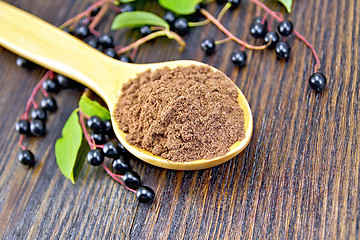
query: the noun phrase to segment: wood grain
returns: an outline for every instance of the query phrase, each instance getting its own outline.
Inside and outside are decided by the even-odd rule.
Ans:
[[[157,168],[139,161],[132,161],[133,168],[141,175],[144,184],[156,190],[156,201],[150,205],[139,204],[134,194],[115,182],[100,168],[85,168],[75,186],[61,175],[55,163],[54,143],[61,134],[61,129],[67,118],[76,106],[81,93],[74,90],[66,90],[55,96],[59,106],[58,112],[51,115],[47,125],[48,133],[43,139],[32,139],[26,144],[36,153],[37,166],[30,170],[16,162],[18,136],[14,129],[14,122],[19,118],[32,89],[43,74],[43,70],[28,71],[15,67],[16,56],[0,47],[0,236],[4,239],[359,239],[360,203],[360,149],[359,145],[360,133],[360,28],[360,0],[341,1],[331,0],[305,1],[294,1],[293,11],[289,16],[298,31],[305,35],[320,53],[322,68],[328,78],[328,84],[324,93],[316,94],[309,89],[307,80],[315,63],[310,51],[299,41],[293,37],[289,39],[292,49],[291,57],[287,62],[277,61],[273,51],[247,51],[248,65],[242,70],[235,69],[229,60],[231,53],[239,47],[232,43],[218,46],[216,54],[206,58],[198,45],[207,35],[219,40],[224,36],[212,25],[194,29],[186,38],[188,45],[183,53],[178,52],[176,42],[160,39],[141,47],[135,62],[141,63],[180,59],[191,59],[203,61],[223,71],[235,81],[249,101],[254,117],[254,133],[250,144],[245,151],[230,161],[217,167],[200,171],[174,171]],[[29,12],[55,25],[60,24],[86,7],[89,1],[71,0],[56,1],[34,0],[9,0],[8,2]],[[248,27],[256,12],[255,6],[247,1],[243,1],[240,8],[226,15],[222,22],[241,38],[254,43],[248,33]],[[140,37],[136,31],[120,31],[115,34],[118,44],[127,44]],[[161,15],[165,11],[154,6],[155,1],[146,1],[143,7]],[[211,3],[207,8],[211,13],[219,13],[220,7]],[[273,9],[284,10],[279,5],[273,2],[267,2]],[[109,29],[110,21],[102,23],[102,29]]]

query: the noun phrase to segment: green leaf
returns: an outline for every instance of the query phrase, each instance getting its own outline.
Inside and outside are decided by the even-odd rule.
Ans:
[[[277,0],[284,5],[289,13],[291,12],[292,2],[292,0]]]
[[[111,28],[112,30],[116,30],[121,28],[130,27],[134,28],[144,26],[144,25],[157,26],[164,27],[165,29],[169,29],[169,24],[164,20],[158,16],[154,14],[149,12],[139,11],[135,11],[131,12],[126,12],[118,14],[114,19]]]
[[[109,120],[111,117],[109,111],[104,107],[100,105],[97,101],[93,101],[87,97],[83,95],[80,99],[79,104],[80,110],[85,114],[90,117],[94,115],[96,115],[102,119],[103,120]]]
[[[129,3],[134,1],[136,0],[120,0],[121,3]]]
[[[194,13],[196,10],[196,5],[202,2],[202,0],[159,0],[159,4],[163,7],[178,14],[183,15],[188,15]]]
[[[62,138],[58,139],[55,144],[55,152],[57,165],[64,176],[69,179],[74,183],[77,175],[80,170],[79,166],[82,165],[78,160],[78,153],[83,141],[83,136],[81,127],[79,123],[78,111],[76,109],[70,116],[66,123],[65,123],[64,127],[62,131]]]
[[[90,148],[88,143],[85,138],[86,137],[83,137],[82,142],[79,149],[75,163],[73,170],[73,176],[75,180],[77,179],[85,162],[87,153],[90,151]]]

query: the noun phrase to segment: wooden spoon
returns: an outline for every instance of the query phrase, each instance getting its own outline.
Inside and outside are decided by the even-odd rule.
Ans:
[[[252,135],[253,123],[251,111],[248,102],[239,89],[238,103],[244,112],[245,124],[245,138],[232,145],[229,152],[223,156],[210,159],[204,159],[188,162],[176,162],[167,160],[154,155],[147,151],[128,144],[125,139],[126,134],[119,129],[117,123],[113,117],[113,113],[120,94],[122,85],[130,79],[135,77],[137,73],[145,72],[148,69],[155,69],[165,67],[174,68],[179,66],[198,65],[206,65],[202,63],[194,61],[176,61],[148,64],[131,64],[118,61],[109,57],[59,29],[30,14],[8,4],[4,2],[0,1],[0,45],[44,67],[53,71],[64,75],[88,87],[97,93],[106,103],[110,111],[112,124],[117,137],[127,150],[140,159],[151,164],[164,168],[180,170],[193,170],[209,168],[220,164],[232,158],[242,151],[248,144]],[[220,71],[214,68],[214,71]]]

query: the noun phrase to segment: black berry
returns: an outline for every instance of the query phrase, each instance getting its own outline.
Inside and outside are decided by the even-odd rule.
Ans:
[[[111,139],[115,137],[115,134],[113,130],[111,121],[109,120],[105,120],[107,121],[103,121],[103,122],[105,126],[105,128],[104,133],[109,137],[107,138]]]
[[[283,22],[279,23],[278,27],[278,31],[281,35],[285,37],[285,36],[289,36],[292,32],[293,30],[293,26],[292,22],[288,20],[284,20]]]
[[[53,79],[46,79],[42,84],[42,86],[47,92],[52,93],[57,93],[61,90],[60,89],[59,85],[56,79],[52,80]]]
[[[46,128],[45,124],[42,120],[36,119],[34,119],[30,121],[30,131],[32,135],[37,136],[45,136],[46,132]]]
[[[135,8],[130,4],[124,4],[123,6],[122,4],[121,11],[122,12],[130,12],[135,11]]]
[[[82,24],[80,24],[76,26],[73,32],[76,37],[82,39],[86,38],[89,34],[89,30],[87,26]]]
[[[143,37],[144,37],[152,33],[152,31],[149,26],[142,26],[139,31],[140,31],[140,32],[142,36]]]
[[[56,79],[60,87],[64,89],[69,88],[73,85],[72,80],[71,80],[68,78],[60,74],[59,73],[56,77]]]
[[[235,9],[240,5],[241,1],[242,0],[229,0],[226,2],[231,3],[231,5],[230,9],[233,10]]]
[[[179,18],[175,20],[174,25],[175,30],[178,34],[182,36],[188,33],[189,32],[188,21],[184,18]]]
[[[92,17],[97,15],[100,10],[100,7],[96,7],[92,9],[90,14]],[[92,4],[89,4],[87,8],[88,10]]]
[[[270,32],[269,32],[265,35],[264,40],[266,44],[270,42],[271,40],[271,44],[267,47],[270,49],[274,49],[276,45],[279,41],[280,38],[279,37],[277,33],[272,31]]]
[[[254,18],[253,17],[251,24],[258,23],[260,23],[264,25],[266,31],[268,25],[267,20],[266,22],[266,18],[265,21],[263,16],[259,16]],[[264,19],[264,23],[263,21]]]
[[[104,134],[100,133],[92,133],[90,136],[98,146],[99,145],[106,143],[106,138]]]
[[[279,59],[288,59],[290,54],[291,49],[289,45],[287,44],[289,43],[283,42],[279,42],[276,44],[275,51],[278,58]]]
[[[105,128],[105,126],[101,118],[97,116],[93,115],[95,116],[91,116],[87,121],[87,126],[92,129],[95,133],[101,133]]]
[[[131,154],[119,141],[118,144],[117,144],[120,150],[122,156],[127,160],[133,155]]]
[[[101,165],[104,161],[104,157],[103,153],[99,150],[97,149],[93,149],[95,150],[90,150],[87,155],[87,160],[89,164],[93,166],[97,166]]]
[[[36,64],[26,59],[21,57],[17,57],[16,61],[16,65],[19,67],[22,67],[28,70],[33,70],[36,66]]]
[[[35,165],[35,161],[34,156],[32,152],[28,150],[21,150],[19,154],[18,155],[18,159],[21,164],[26,165],[31,167]]]
[[[118,61],[119,60],[123,62],[132,63],[132,60],[127,56],[125,55],[121,55],[118,57]]]
[[[90,46],[96,49],[96,47],[97,49],[99,45],[98,43],[98,39],[96,37],[92,37],[88,39],[84,42],[86,43]]]
[[[252,23],[261,23],[263,19],[263,17],[262,16],[258,16],[258,17],[253,18]]]
[[[34,109],[31,113],[31,117],[34,119],[38,119],[43,121],[44,122],[45,122],[47,117],[46,112],[43,108],[38,108]]]
[[[55,99],[51,97],[45,97],[41,100],[40,105],[44,110],[51,112],[55,112],[57,109],[57,104]]]
[[[19,120],[18,122],[17,120],[15,127],[16,131],[20,133],[20,134],[29,135],[30,135],[30,124],[28,120]]]
[[[118,173],[121,175],[125,174],[126,172],[131,171],[131,167],[128,160],[125,160],[122,156],[119,158],[114,160],[112,164],[113,169]]]
[[[246,53],[243,51],[236,51],[238,52],[234,52],[231,56],[231,59],[234,65],[239,66],[237,67],[242,67],[246,65],[246,58],[247,60]]]
[[[173,25],[176,19],[176,17],[175,13],[174,13],[170,11],[169,11],[165,13],[163,17],[163,18],[169,25]]]
[[[103,152],[106,157],[116,159],[114,158],[119,158],[120,156],[120,148],[119,150],[118,146],[111,142],[106,142],[108,143],[105,143],[103,148]]]
[[[104,55],[105,54],[112,58],[117,58],[117,56],[116,51],[112,48],[108,48],[104,51]]]
[[[123,180],[126,186],[131,189],[137,189],[140,185],[141,184],[140,177],[136,172],[131,171],[127,171],[123,176]]]
[[[318,73],[314,73],[309,79],[309,84],[312,89],[318,92],[320,92],[324,90],[326,85],[326,78],[322,73],[316,72]]]
[[[145,186],[141,186],[137,191],[137,193],[136,195],[139,202],[144,203],[148,203],[152,201],[154,199],[155,195],[154,191],[150,188]]]
[[[266,25],[265,23],[257,22],[253,22],[250,27],[250,34],[255,38],[264,38],[264,37],[266,33]]]
[[[98,40],[98,44],[104,48],[102,49],[111,48],[114,46],[113,41],[113,37],[107,34],[104,34],[100,36]]]
[[[214,53],[215,51],[215,43],[213,39],[211,38],[207,38],[201,42],[201,47],[204,52],[208,55],[210,55]]]

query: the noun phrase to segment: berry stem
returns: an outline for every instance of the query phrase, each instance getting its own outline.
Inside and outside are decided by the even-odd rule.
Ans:
[[[280,22],[284,20],[284,18],[281,13],[273,11],[270,9],[264,4],[258,0],[249,0],[252,2],[262,8],[262,9],[266,11],[266,13],[270,15],[272,20],[272,18],[274,18],[278,21]],[[296,36],[308,46],[311,50],[316,60],[316,64],[314,68],[314,71],[317,72],[317,71],[320,67],[320,61],[318,55],[315,50],[313,46],[306,40],[304,36],[303,36],[298,32],[294,29],[293,32]]]
[[[38,106],[35,100],[33,99],[31,99],[32,104],[36,110],[38,107]]]
[[[264,24],[269,13],[267,12],[266,12],[263,17],[263,18],[261,22],[261,24]]]
[[[100,37],[101,35],[101,33],[96,30],[95,31],[95,27],[99,24],[101,20],[105,15],[109,8],[109,4],[111,3],[105,3],[103,7],[102,7],[98,13],[94,18],[90,24],[89,27],[89,31],[94,35],[97,37]]]
[[[320,67],[320,61],[318,56],[313,46],[299,33],[295,30],[293,30],[293,33],[302,41],[310,48],[315,58],[317,63],[314,68],[314,72],[317,72]]]
[[[207,19],[199,22],[188,22],[188,26],[191,27],[196,27],[203,26],[211,22],[209,21],[211,20]]]
[[[48,97],[49,96],[45,89],[41,86],[40,90],[41,90],[44,96],[44,97]]]
[[[220,22],[221,22],[221,20],[225,13],[230,9],[231,5],[231,3],[227,2],[223,8],[220,12],[217,18],[217,21]]]
[[[225,39],[218,40],[214,42],[216,44],[214,45],[219,45],[225,43],[226,43],[232,40],[231,38],[227,37],[228,38],[223,38]]]
[[[118,55],[122,54],[136,47],[137,47],[150,40],[161,36],[166,36],[171,39],[175,39],[180,45],[180,49],[182,50],[186,45],[185,41],[177,34],[174,32],[166,30],[161,30],[152,33],[136,41],[125,47],[121,47],[117,52]]]
[[[42,83],[51,75],[52,71],[47,71],[41,80],[37,83],[32,92],[28,100],[26,105],[25,110],[22,115],[21,118],[22,119],[27,119],[28,117],[28,115],[32,105],[36,108],[37,108],[37,103],[36,105],[35,97],[39,90],[40,89],[42,88]]]
[[[121,184],[126,187],[126,189],[132,192],[136,193],[138,191],[129,188],[126,186],[122,180],[122,176],[120,175],[115,174],[112,172],[111,171],[105,164],[106,163],[102,163],[102,165],[101,165],[104,169],[113,179]]]
[[[262,50],[267,48],[271,43],[270,41],[268,44],[260,46],[255,46],[251,45],[246,42],[241,40],[236,37],[229,31],[207,11],[206,10],[202,8],[200,11],[204,16],[212,22],[224,33],[232,40],[243,46],[244,46],[249,49],[258,50]]]
[[[111,7],[113,10],[114,11],[117,13],[121,13],[122,11],[122,9],[121,8],[114,5],[111,5]]]
[[[273,18],[274,20],[273,16],[270,16],[268,27],[268,31],[271,31],[271,26],[273,22]]]
[[[276,21],[282,21],[283,19],[282,17],[277,15],[277,13],[268,8],[266,5],[261,2],[257,0],[249,0],[260,7],[264,10],[270,15],[274,17],[276,19],[278,20]]]
[[[85,125],[84,118],[86,117],[84,113],[82,113],[79,109],[79,118],[80,116],[79,122],[82,128],[84,136],[88,143],[91,149],[96,149],[96,145],[94,141],[90,136],[87,130]]]
[[[130,59],[133,60],[135,59],[133,58],[135,58],[138,51],[138,48],[140,47],[135,47],[135,49],[134,47],[130,56]]]
[[[67,27],[75,22],[76,22],[81,19],[81,18],[90,16],[91,11],[96,8],[101,7],[103,4],[108,3],[113,3],[113,0],[99,0],[99,1],[91,5],[89,8],[70,19],[60,26],[59,28],[64,29],[66,27]]]
[[[23,143],[24,135],[20,135],[19,141],[18,145],[19,143],[19,145],[22,149],[23,150],[24,150],[25,152],[26,148],[23,144],[22,141]]]

